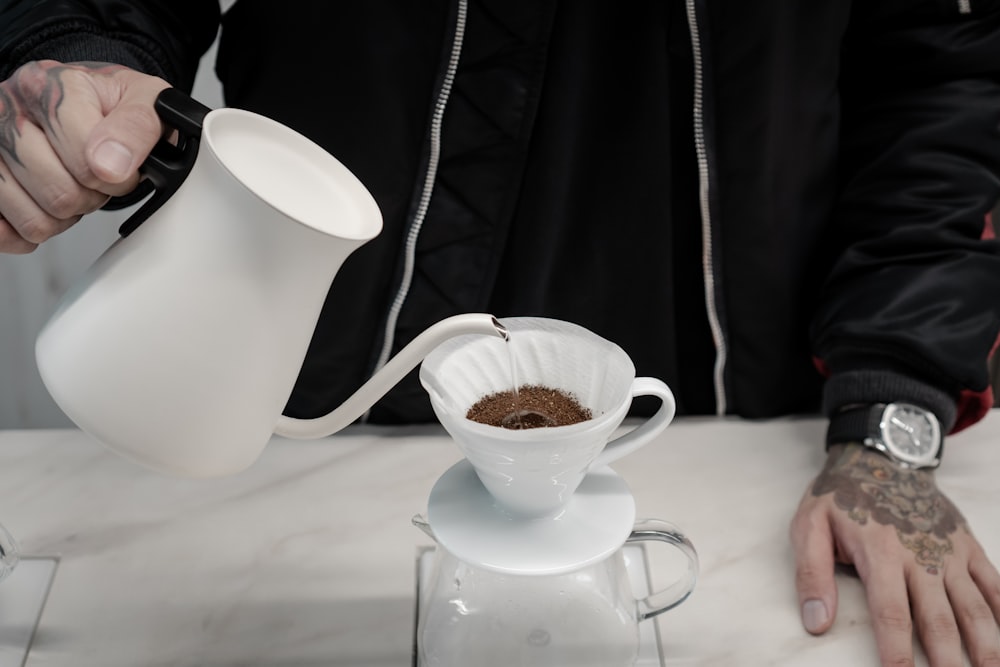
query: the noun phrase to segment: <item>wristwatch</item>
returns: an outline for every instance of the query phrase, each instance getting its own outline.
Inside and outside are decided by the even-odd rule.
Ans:
[[[906,403],[880,403],[846,408],[831,417],[827,433],[827,448],[835,444],[858,442],[881,453],[906,468],[936,468],[940,463],[943,441],[939,420],[934,413],[918,406]]]

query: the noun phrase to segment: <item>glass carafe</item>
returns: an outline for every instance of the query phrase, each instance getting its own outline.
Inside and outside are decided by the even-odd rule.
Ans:
[[[454,667],[461,664],[482,667],[543,667],[572,666],[630,667],[635,664],[639,650],[639,624],[680,604],[690,595],[697,577],[697,556],[693,545],[676,527],[656,519],[637,522],[626,542],[658,541],[676,547],[686,559],[686,569],[674,583],[644,598],[636,598],[621,548],[602,560],[571,571],[555,574],[511,574],[464,562],[438,544],[433,571],[419,612],[418,647],[422,667]],[[414,522],[428,533],[430,527],[417,516]]]

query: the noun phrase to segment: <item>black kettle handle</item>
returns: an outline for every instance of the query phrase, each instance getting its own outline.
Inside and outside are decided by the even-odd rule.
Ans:
[[[160,92],[154,104],[155,110],[165,125],[177,131],[177,145],[164,140],[159,141],[139,169],[149,185],[145,186],[147,190],[152,189],[153,195],[131,216],[119,227],[119,235],[126,237],[145,221],[171,197],[185,180],[192,168],[196,159],[204,120],[211,109],[176,88],[167,88]]]

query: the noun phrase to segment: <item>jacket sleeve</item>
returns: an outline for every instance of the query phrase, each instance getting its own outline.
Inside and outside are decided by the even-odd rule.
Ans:
[[[214,41],[220,19],[220,8],[217,0],[0,0],[0,80],[5,79],[19,66],[32,60],[51,59],[64,62],[83,61],[111,62],[162,77],[176,87],[190,90],[201,57]]]
[[[829,414],[850,403],[908,400],[935,410],[946,430],[957,431],[982,418],[992,403],[987,362],[1000,332],[1000,253],[988,216],[1000,188],[1000,0],[917,0],[906,3],[856,2],[843,47],[841,79],[841,192],[828,239],[833,268],[817,306],[811,333],[816,357],[829,376],[824,391],[824,410]]]

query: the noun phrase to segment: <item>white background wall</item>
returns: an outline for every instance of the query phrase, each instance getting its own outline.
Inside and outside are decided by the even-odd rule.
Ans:
[[[53,402],[42,384],[35,365],[33,348],[35,338],[67,288],[117,236],[117,228],[131,210],[115,212],[98,212],[87,217],[65,233],[43,244],[32,254],[20,256],[0,255],[0,429],[72,426]],[[211,108],[223,105],[221,91],[214,73],[215,46],[203,58],[193,95]]]

